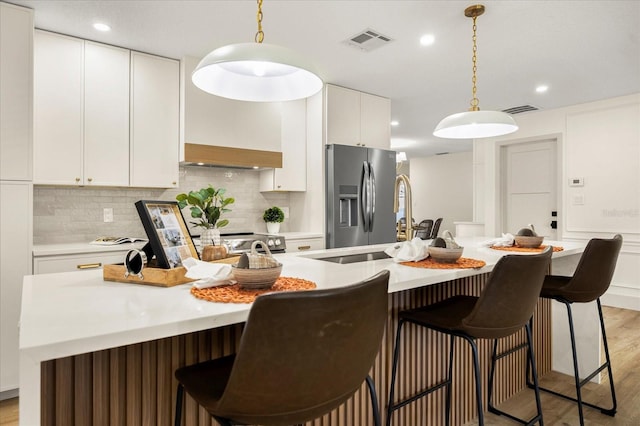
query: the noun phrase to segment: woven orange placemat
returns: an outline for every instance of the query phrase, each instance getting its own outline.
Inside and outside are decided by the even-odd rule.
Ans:
[[[440,263],[435,261],[430,257],[423,260],[416,262],[400,262],[400,264],[407,266],[422,268],[435,269],[458,269],[481,268],[486,265],[485,261],[469,258],[460,257],[455,263]]]
[[[525,252],[541,252],[548,246],[542,245],[536,248],[528,248],[516,246],[511,246],[507,247],[501,246],[492,246],[489,248],[496,250],[506,251]],[[561,246],[553,246],[553,252],[563,251],[565,249]]]
[[[260,295],[272,292],[307,290],[315,289],[316,285],[314,282],[300,278],[284,277],[280,276],[271,288],[263,289],[242,289],[238,284],[198,289],[194,287],[191,288],[191,293],[197,298],[212,302],[229,303],[251,303]]]

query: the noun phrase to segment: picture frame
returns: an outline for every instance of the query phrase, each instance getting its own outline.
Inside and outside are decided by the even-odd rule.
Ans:
[[[171,269],[182,266],[182,261],[189,257],[200,259],[181,211],[176,201],[164,201],[138,200],[135,205],[148,238],[151,249],[155,257],[155,266],[164,269]]]

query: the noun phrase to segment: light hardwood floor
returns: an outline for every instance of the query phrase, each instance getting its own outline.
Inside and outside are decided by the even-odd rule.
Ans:
[[[604,307],[605,323],[612,360],[618,406],[618,412],[614,418],[602,414],[597,410],[585,407],[584,412],[586,426],[614,425],[619,426],[640,426],[640,311],[634,311],[608,307]],[[572,426],[578,424],[578,414],[575,404],[542,392],[541,398],[545,425]],[[526,417],[535,412],[532,391],[526,389],[499,407],[504,410],[518,416]],[[610,403],[607,378],[603,377],[602,384],[598,385],[589,382],[583,389],[583,399],[607,407]],[[0,401],[0,426],[18,426],[18,398]],[[564,392],[574,392],[572,377],[552,372],[540,379],[543,385]],[[485,423],[489,425],[511,425],[516,424],[508,419],[486,413]],[[405,426],[419,426],[417,425],[401,425]]]

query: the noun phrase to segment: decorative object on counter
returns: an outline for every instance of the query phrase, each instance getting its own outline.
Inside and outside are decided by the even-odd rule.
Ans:
[[[429,255],[434,261],[442,263],[455,263],[462,255],[464,248],[458,245],[455,241],[450,231],[446,230],[443,234],[443,237],[436,237],[428,248]]]
[[[263,241],[257,240],[252,243],[250,254],[242,254],[238,263],[232,266],[233,276],[241,288],[248,289],[258,289],[271,288],[281,274],[282,264],[273,258],[268,246]],[[265,254],[258,253],[257,248],[260,244]]]
[[[209,246],[219,246],[221,242],[219,228],[226,226],[230,222],[226,219],[220,219],[222,213],[231,212],[227,207],[235,202],[234,197],[225,197],[226,189],[222,188],[214,188],[211,184],[207,188],[203,188],[198,191],[191,191],[188,193],[182,193],[175,196],[181,210],[189,204],[191,217],[199,220],[190,222],[192,224],[203,229],[200,238],[201,251],[204,253],[204,247]],[[215,250],[216,255],[220,255],[220,250]],[[214,253],[210,249],[208,253]],[[204,260],[214,260],[212,259],[203,259]]]
[[[489,248],[496,250],[516,252],[537,253],[544,251],[547,245],[540,245],[540,246],[532,248],[513,246],[508,247],[504,246],[492,246]],[[561,246],[553,246],[553,252],[559,252],[565,249]]]
[[[423,240],[417,237],[409,241],[400,242],[384,250],[386,254],[393,258],[394,262],[398,263],[405,262],[416,262],[424,259],[429,256],[428,247]]]
[[[514,237],[515,243],[518,246],[524,248],[535,248],[540,246],[544,239],[544,237],[538,236],[532,224],[529,224],[527,227],[520,229]]]
[[[212,287],[200,289],[193,287],[191,289],[191,294],[197,298],[212,302],[225,303],[252,303],[259,296],[266,293],[274,292],[291,291],[312,290],[316,288],[316,283],[308,280],[294,277],[287,277],[279,276],[271,287],[260,289],[252,289],[244,288],[237,284]]]
[[[265,210],[263,214],[263,219],[266,223],[267,227],[267,232],[270,234],[278,234],[280,230],[280,225],[284,220],[285,216],[283,210],[276,206],[274,206]]]
[[[128,243],[145,242],[149,241],[146,239],[135,237],[128,237],[106,236],[100,236],[88,244],[97,245],[104,245],[106,246],[123,244]]]
[[[145,250],[151,266],[151,257],[155,255],[155,262],[152,266],[156,266],[160,268],[169,269],[182,266],[182,261],[188,257],[198,258],[198,254],[188,230],[178,203],[173,201],[157,201],[139,200],[135,205],[149,240],[150,251]]]
[[[483,14],[486,6],[479,4],[465,8],[464,15],[473,19],[473,54],[472,59],[473,65],[472,69],[473,73],[472,82],[473,84],[471,106],[468,111],[447,116],[439,123],[433,133],[436,137],[456,139],[473,139],[498,136],[511,133],[519,129],[515,121],[509,114],[499,111],[480,111],[478,98],[476,96],[476,72],[477,68],[476,23],[477,17]]]
[[[455,262],[440,262],[435,260],[431,257],[415,262],[400,262],[401,265],[420,268],[431,269],[478,269],[485,266],[487,262],[477,259],[460,257]]]
[[[144,279],[142,272],[143,268],[147,263],[147,256],[145,252],[141,250],[136,249],[132,249],[127,252],[124,263],[126,270],[124,276],[126,279],[131,274],[135,275],[142,280]]]
[[[261,102],[278,102],[306,98],[320,91],[323,86],[323,81],[313,69],[311,63],[292,50],[281,46],[263,43],[264,35],[262,28],[262,0],[257,0],[258,9],[257,16],[258,30],[255,35],[255,43],[242,43],[227,45],[214,50],[202,59],[192,74],[193,85],[211,94],[235,100]]]
[[[185,277],[197,280],[192,283],[194,287],[199,289],[222,285],[236,284],[234,280],[232,280],[231,271],[231,265],[223,263],[213,263],[199,260],[192,258],[184,260],[183,264],[186,269]]]

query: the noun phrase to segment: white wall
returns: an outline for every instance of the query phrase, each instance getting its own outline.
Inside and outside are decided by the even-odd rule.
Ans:
[[[471,221],[473,216],[473,173],[472,160],[473,156],[471,152],[462,152],[442,155],[411,159],[410,165],[413,206],[413,215],[417,223],[424,219],[432,219],[443,218],[439,232],[440,236],[444,230],[449,230],[455,234],[454,222],[463,221]]]
[[[519,143],[543,139],[556,139],[558,146],[558,173],[559,239],[581,241],[596,237],[610,238],[614,233],[621,233],[625,239],[612,285],[602,302],[612,305],[640,310],[640,93],[627,96],[552,110],[534,112],[515,117],[521,129],[512,135],[475,141],[473,165],[474,181],[474,221],[484,222],[487,235],[496,235],[500,228],[500,147],[506,144]],[[569,178],[584,178],[584,187],[569,187]],[[575,203],[575,196],[584,198],[584,204]]]

